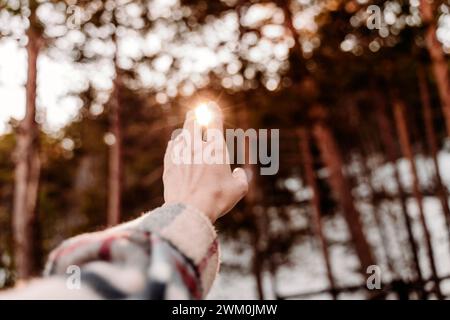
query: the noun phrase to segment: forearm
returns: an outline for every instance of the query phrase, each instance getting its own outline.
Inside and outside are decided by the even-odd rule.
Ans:
[[[195,209],[179,205],[165,205],[135,220],[101,232],[82,235],[68,240],[51,253],[45,272],[49,278],[38,280],[25,288],[7,292],[2,298],[81,299],[110,298],[115,299],[126,298],[149,299],[199,299],[207,294],[217,273],[219,265],[219,257],[216,233],[209,219]],[[81,288],[75,289],[68,285],[68,268],[74,266],[80,269]]]

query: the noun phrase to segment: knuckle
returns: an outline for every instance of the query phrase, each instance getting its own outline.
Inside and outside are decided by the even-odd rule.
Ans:
[[[224,193],[223,189],[221,188],[215,188],[212,190],[212,194],[215,199],[219,199],[223,197]]]

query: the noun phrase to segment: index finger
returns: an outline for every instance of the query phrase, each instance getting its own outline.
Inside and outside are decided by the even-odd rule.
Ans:
[[[191,110],[187,112],[186,117],[184,124],[183,129],[187,130],[188,134],[190,135],[191,141],[196,141],[194,140],[201,141],[202,139],[202,131],[201,127],[197,122],[195,116],[195,111]]]
[[[208,129],[212,129],[217,130],[223,135],[224,130],[223,115],[222,111],[221,110],[217,105],[213,104],[212,103],[209,107],[212,114],[212,118],[211,122],[208,126]],[[214,138],[212,134],[208,134],[208,130],[207,129],[206,140],[209,141]]]

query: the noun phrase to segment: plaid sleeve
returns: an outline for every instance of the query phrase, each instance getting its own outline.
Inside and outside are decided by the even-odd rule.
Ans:
[[[65,241],[50,254],[44,273],[47,276],[67,276],[67,269],[80,268],[81,286],[86,286],[97,294],[99,298],[112,299],[201,299],[207,294],[216,276],[219,266],[219,250],[216,233],[209,219],[195,209],[181,204],[173,204],[160,207],[131,222],[100,232],[82,235]]]

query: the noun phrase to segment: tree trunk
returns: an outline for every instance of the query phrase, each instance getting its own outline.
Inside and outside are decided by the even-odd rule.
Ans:
[[[401,148],[403,155],[408,161],[410,165],[413,182],[413,193],[418,205],[420,219],[424,233],[427,250],[428,258],[430,265],[433,280],[435,281],[435,291],[439,299],[441,299],[442,295],[439,284],[432,243],[424,212],[423,203],[423,198],[420,189],[418,175],[411,144],[409,137],[407,125],[405,117],[405,106],[403,102],[398,99],[394,99],[394,111],[398,134]]]
[[[261,204],[262,200],[261,190],[258,183],[259,175],[256,165],[250,163],[251,154],[250,139],[246,138],[241,150],[235,150],[239,153],[240,152],[244,157],[245,161],[243,167],[249,178],[249,190],[243,201],[245,205],[245,213],[249,216],[253,223],[253,228],[251,236],[251,244],[253,248],[252,271],[255,280],[256,288],[256,293],[259,300],[265,300],[263,278],[263,274],[265,265],[264,254],[264,240],[267,222],[266,220],[265,211],[257,213],[255,211],[255,204]],[[251,128],[251,121],[248,110],[245,106],[237,109],[235,122],[244,130]]]
[[[317,236],[319,239],[323,257],[325,262],[328,280],[330,287],[330,292],[335,301],[337,298],[336,286],[333,275],[330,256],[329,254],[328,247],[322,228],[321,209],[321,202],[318,185],[316,180],[317,178],[314,169],[314,164],[310,146],[310,136],[305,128],[300,128],[298,131],[300,146],[300,151],[303,157],[303,164],[307,183],[312,189],[312,199],[311,203],[312,207],[314,228]]]
[[[363,227],[358,213],[354,205],[350,187],[342,171],[344,165],[340,151],[329,128],[323,122],[319,122],[315,124],[313,132],[318,144],[322,158],[327,167],[330,171],[330,184],[342,208],[356,251],[358,257],[362,268],[361,272],[364,276],[368,267],[375,264],[371,249],[364,234]]]
[[[364,276],[367,267],[374,264],[374,259],[369,245],[362,230],[362,225],[358,213],[354,207],[350,189],[342,172],[343,163],[342,158],[332,135],[327,127],[320,123],[315,125],[313,132],[318,142],[319,148],[325,163],[332,173],[331,181],[332,187],[335,191],[341,205],[355,245],[356,252],[361,265]],[[290,1],[279,1],[279,5],[283,10],[285,17],[285,27],[290,30],[295,41],[293,50],[297,53],[300,59],[304,59],[298,37],[298,33],[293,24],[293,20],[292,13],[290,9]]]
[[[108,203],[107,222],[108,226],[113,226],[119,224],[121,215],[122,183],[122,139],[121,116],[120,96],[121,82],[119,71],[116,66],[116,77],[114,81],[114,86],[110,103],[110,133],[115,137],[114,142],[109,149],[109,164],[108,187]]]
[[[437,24],[434,18],[434,4],[428,0],[420,0],[420,7],[423,23],[426,27],[425,39],[428,52],[431,59],[434,74],[439,94],[445,120],[447,131],[447,136],[450,137],[450,80],[447,60],[441,44],[437,38],[436,31],[437,33]]]
[[[420,286],[423,286],[423,276],[420,267],[418,252],[418,246],[413,234],[412,227],[412,221],[407,210],[405,193],[401,184],[399,171],[396,163],[397,155],[396,157],[397,152],[394,135],[391,128],[391,124],[386,114],[386,104],[383,99],[378,93],[374,93],[377,101],[377,121],[382,142],[385,148],[385,150],[388,160],[392,164],[394,176],[397,186],[397,192],[400,199],[401,211],[402,216],[405,222],[410,250],[411,255],[413,259],[412,266]]]
[[[37,61],[39,53],[39,36],[31,26],[27,32],[28,40],[27,48],[28,62],[26,90],[26,110],[25,117],[21,122],[18,130],[15,154],[16,167],[15,170],[15,186],[13,210],[14,251],[17,276],[20,279],[26,279],[32,276],[35,268],[34,253],[36,244],[35,237],[37,218],[37,203],[40,172],[39,143],[39,129],[36,120],[36,99],[37,77]]]
[[[260,301],[265,299],[263,283],[263,265],[264,261],[261,257],[259,245],[260,241],[259,232],[255,232],[252,236],[253,248],[253,253],[254,255],[252,261],[252,272],[255,277],[256,289],[257,296]]]
[[[252,178],[249,184],[249,191],[247,195],[244,199],[246,213],[250,216],[253,222],[253,234],[251,235],[252,239],[253,252],[252,267],[252,272],[255,278],[257,296],[259,300],[265,300],[263,280],[263,274],[265,265],[264,254],[264,248],[265,225],[266,223],[265,218],[265,211],[258,214],[254,211],[255,204],[260,203],[260,194],[258,188],[257,177],[258,173],[255,166],[247,163],[244,167],[246,171]]]
[[[444,215],[445,220],[447,224],[447,229],[450,233],[450,210],[448,202],[448,192],[442,181],[440,168],[437,156],[438,154],[438,149],[436,136],[433,121],[433,114],[429,92],[426,75],[424,68],[421,65],[418,70],[418,77],[420,93],[422,105],[422,110],[425,124],[427,144],[433,161],[436,180],[437,194],[440,200]]]
[[[369,152],[365,155],[361,155],[360,162],[361,168],[360,177],[363,178],[359,181],[364,181],[367,185],[370,191],[367,201],[373,205],[372,215],[375,223],[378,234],[381,240],[381,243],[389,272],[392,274],[395,279],[402,278],[397,271],[397,268],[395,263],[395,259],[390,249],[389,239],[381,213],[381,209],[378,201],[375,200],[373,196],[375,192],[372,183],[370,175],[370,169],[367,165],[367,159]],[[362,143],[367,145],[371,143],[368,141],[363,141]]]

